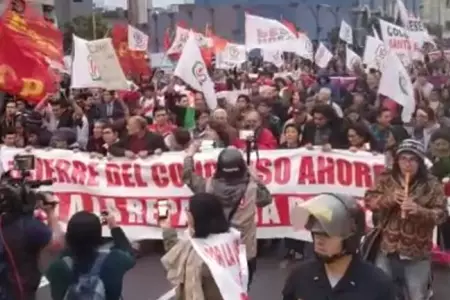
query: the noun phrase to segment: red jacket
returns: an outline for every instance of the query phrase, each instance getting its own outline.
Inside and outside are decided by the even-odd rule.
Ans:
[[[259,133],[257,137],[256,144],[257,144],[258,150],[268,150],[277,149],[277,141],[270,130],[266,128],[263,128]],[[244,140],[236,139],[233,144],[236,148],[242,149],[246,149],[246,144]]]

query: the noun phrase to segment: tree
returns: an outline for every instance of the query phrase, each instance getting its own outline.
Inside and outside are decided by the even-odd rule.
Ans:
[[[69,22],[64,25],[64,49],[66,53],[70,52],[72,47],[72,35],[74,34],[79,37],[85,39],[90,40],[102,38],[106,35],[108,31],[108,27],[107,23],[103,17],[101,13],[94,13],[93,15],[87,16],[80,16],[76,17]],[[95,36],[94,33],[94,20],[95,22]]]

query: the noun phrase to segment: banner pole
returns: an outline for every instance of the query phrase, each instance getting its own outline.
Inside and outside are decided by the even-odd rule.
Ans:
[[[96,15],[95,10],[92,15],[92,21],[93,35],[93,39],[96,40]]]

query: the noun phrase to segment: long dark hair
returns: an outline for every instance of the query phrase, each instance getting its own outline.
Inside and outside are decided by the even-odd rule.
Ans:
[[[90,212],[84,211],[80,211],[73,215],[68,222],[66,236],[66,242],[70,250],[76,258],[83,260],[91,258],[96,252],[102,241],[102,226],[99,217]]]
[[[222,205],[218,197],[210,193],[198,193],[191,197],[189,204],[189,210],[193,218],[194,224],[194,238],[205,238],[211,234],[215,234],[224,233],[229,231],[229,223],[226,218],[224,212]]]

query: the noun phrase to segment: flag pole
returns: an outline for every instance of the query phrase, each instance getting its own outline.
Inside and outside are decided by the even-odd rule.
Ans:
[[[93,39],[96,40],[96,15],[95,8],[92,15],[92,21],[93,35]]]

